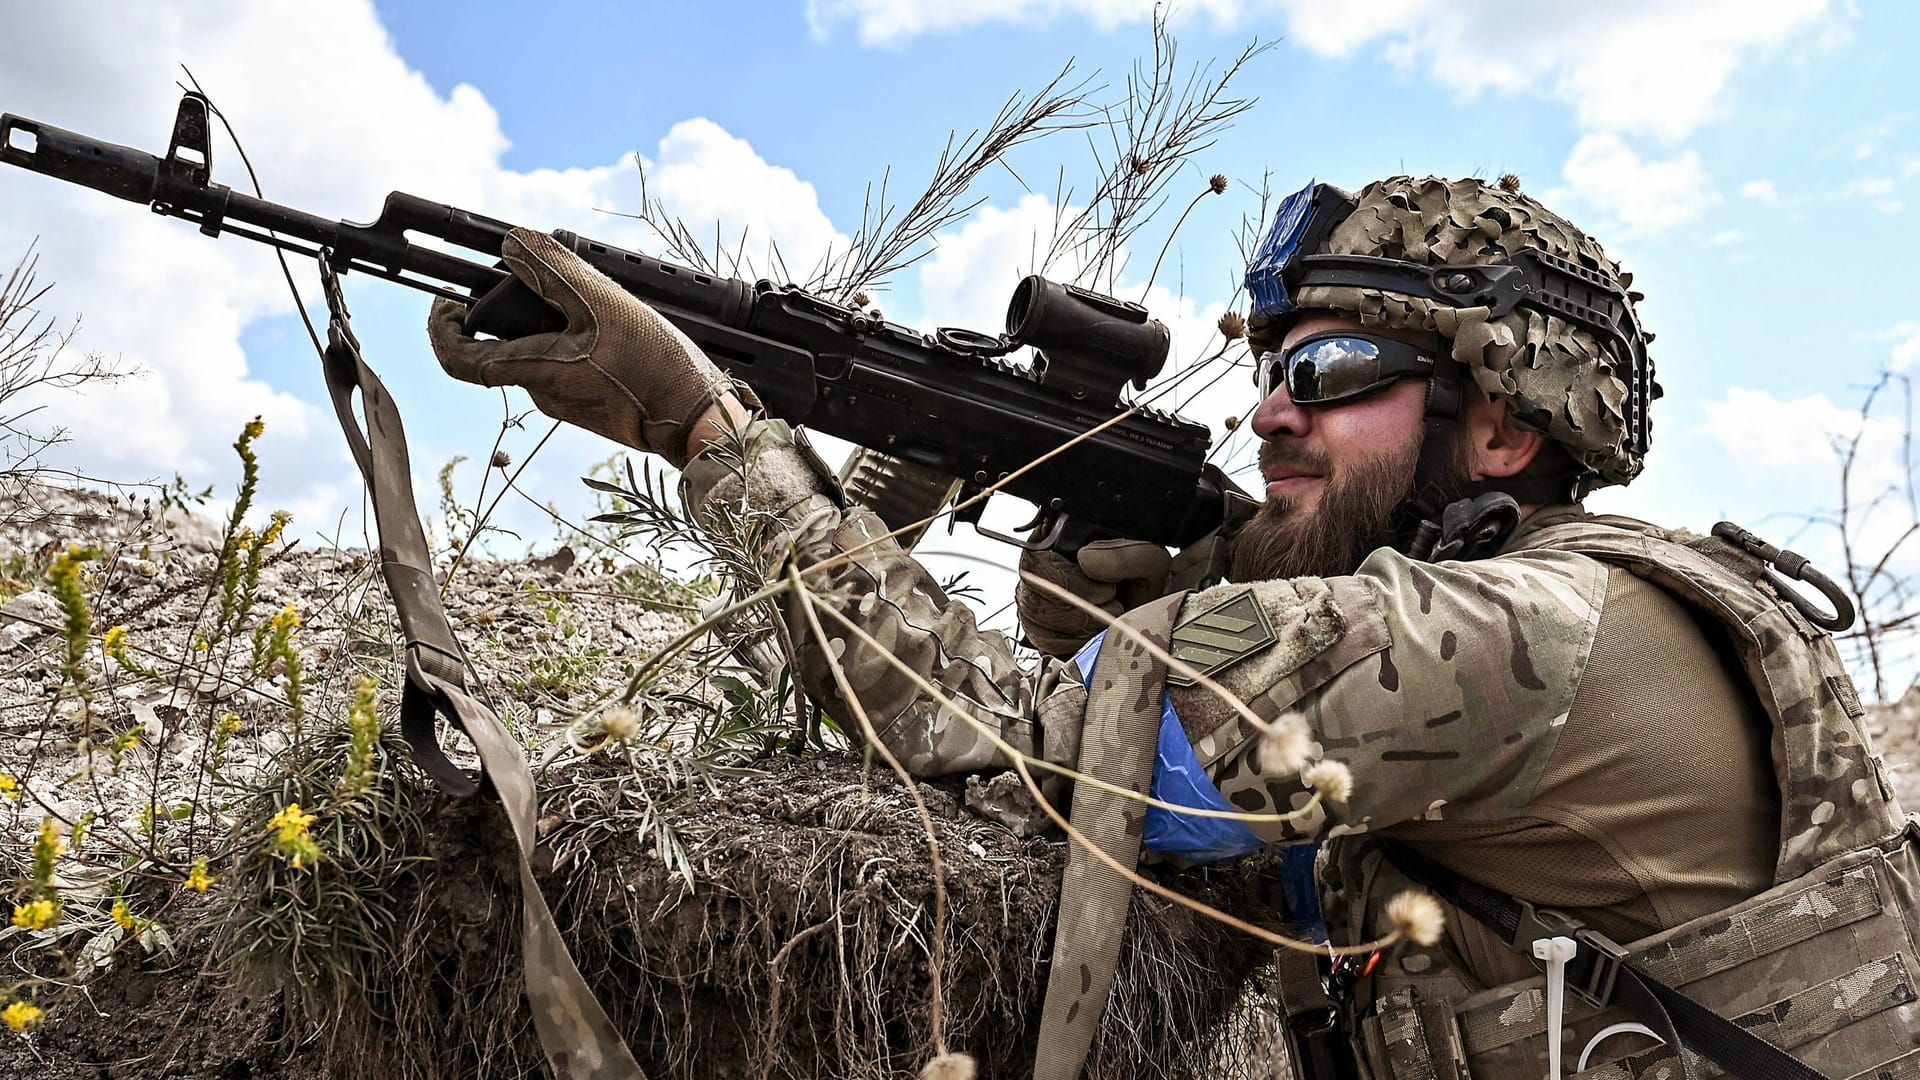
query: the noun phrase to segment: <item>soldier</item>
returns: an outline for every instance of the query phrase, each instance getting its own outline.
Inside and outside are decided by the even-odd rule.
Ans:
[[[1920,1076],[1915,837],[1858,722],[1862,711],[1817,610],[1770,569],[1802,564],[1736,529],[1709,538],[1583,511],[1577,497],[1642,471],[1655,386],[1627,275],[1575,227],[1508,185],[1394,177],[1350,194],[1318,183],[1286,200],[1249,270],[1265,505],[1226,539],[1231,581],[1137,607],[1126,622],[1188,664],[1171,675],[1129,636],[1107,631],[1043,589],[1021,587],[1022,626],[1053,659],[1023,671],[1006,636],[982,630],[863,508],[845,505],[818,458],[661,318],[543,235],[516,230],[505,246],[508,266],[569,318],[566,332],[500,343],[464,337],[457,305],[436,305],[429,330],[438,357],[457,378],[526,387],[543,410],[682,466],[687,506],[697,518],[724,501],[778,516],[782,543],[813,588],[882,647],[825,620],[825,641],[796,621],[803,683],[837,717],[855,715],[828,663],[834,657],[882,742],[919,775],[1003,770],[1008,762],[986,731],[1030,755],[1098,774],[1123,757],[1162,800],[1266,816],[1248,823],[1154,811],[1124,819],[1152,852],[1197,862],[1317,841],[1318,913],[1304,896],[1291,914],[1343,943],[1384,935],[1388,899],[1411,882],[1435,890],[1450,907],[1442,940],[1327,964],[1287,989],[1301,1065],[1327,1076],[1519,1078],[1695,1075],[1677,1041],[1737,1076]],[[1116,541],[1022,565],[1114,611],[1160,594],[1170,566],[1164,550]],[[1299,756],[1272,751],[1303,723],[1311,753],[1349,766],[1355,782],[1343,803],[1315,802]],[[960,719],[897,672],[890,653],[972,716]],[[1190,676],[1207,674],[1262,721],[1257,725]],[[1807,1063],[1756,1052],[1749,1031]],[[1077,1073],[1078,1058],[1040,1065],[1042,1076]]]

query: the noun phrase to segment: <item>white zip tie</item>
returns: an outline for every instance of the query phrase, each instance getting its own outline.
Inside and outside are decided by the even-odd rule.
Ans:
[[[1635,1022],[1621,1022],[1602,1029],[1588,1042],[1581,1055],[1575,1073],[1586,1071],[1589,1060],[1594,1050],[1602,1041],[1617,1034],[1630,1033],[1646,1035],[1664,1046],[1664,1042],[1653,1030],[1642,1024]]]
[[[1565,995],[1565,966],[1577,953],[1577,944],[1571,937],[1557,937],[1536,939],[1532,944],[1533,955],[1547,963],[1547,983],[1546,994],[1549,1067],[1548,1080],[1562,1080],[1562,1047]]]

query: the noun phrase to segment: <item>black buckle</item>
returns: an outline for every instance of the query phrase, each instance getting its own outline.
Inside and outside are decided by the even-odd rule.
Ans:
[[[1573,936],[1580,947],[1567,969],[1567,987],[1597,1008],[1604,1009],[1611,1003],[1621,970],[1625,966],[1628,955],[1624,947],[1597,931],[1583,928]]]
[[[1528,902],[1516,900],[1520,913],[1517,929],[1507,944],[1523,956],[1533,957],[1533,941],[1555,937],[1566,937],[1575,941],[1578,947],[1566,970],[1566,987],[1599,1010],[1610,1006],[1620,973],[1629,957],[1626,948],[1599,932],[1558,911],[1538,909]],[[1536,960],[1536,966],[1544,967],[1544,962]]]

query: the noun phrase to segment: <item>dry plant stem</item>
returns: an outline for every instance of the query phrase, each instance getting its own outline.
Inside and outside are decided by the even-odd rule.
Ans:
[[[468,541],[455,556],[440,589],[444,596],[467,553],[481,533],[507,491],[512,488],[517,477],[527,468],[557,431],[562,421],[556,420],[510,476],[500,492],[496,493],[493,500],[484,511],[477,515],[473,529],[469,531]],[[482,493],[483,497],[486,480],[483,476]],[[493,466],[487,465],[485,470],[490,473]]]
[[[1139,886],[1195,912],[1275,946],[1313,954],[1336,956],[1369,953],[1395,945],[1403,937],[1398,930],[1374,941],[1350,946],[1322,945],[1299,941],[1254,925],[1145,878],[1096,847],[1047,801],[1028,769],[1029,757],[1015,752],[1009,757],[1032,797],[1052,821],[1064,831],[1070,841],[1085,848],[1111,869]],[[852,620],[831,606],[821,606],[868,647],[877,651],[893,666],[944,709],[981,731],[984,725],[883,647]]]
[[[853,710],[868,743],[881,755],[912,799],[926,835],[933,883],[934,911],[929,949],[930,1021],[937,1056],[948,1052],[944,1036],[942,979],[946,914],[945,870],[935,825],[915,779],[879,737],[857,694],[853,691],[840,661],[824,648],[822,652],[838,688]],[[786,579],[801,605],[816,641],[826,642],[825,634],[816,612],[817,599],[800,578],[796,569],[789,562]]]
[[[1194,208],[1208,195],[1213,193],[1210,187],[1201,192],[1192,199],[1177,219],[1155,261],[1146,284],[1142,289],[1141,302],[1144,303],[1157,277],[1157,273],[1183,224]]]
[[[620,700],[629,703],[657,670],[729,617],[754,605],[786,593],[791,587],[791,580],[783,579],[751,595],[736,601],[704,618],[663,646],[648,659],[630,680]]]

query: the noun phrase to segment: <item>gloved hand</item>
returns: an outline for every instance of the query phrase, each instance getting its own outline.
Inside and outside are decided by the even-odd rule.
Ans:
[[[1166,549],[1152,543],[1130,540],[1104,540],[1086,544],[1072,561],[1052,551],[1024,551],[1019,570],[1059,585],[1114,617],[1165,594],[1172,558]],[[1029,640],[1042,651],[1058,657],[1069,657],[1106,626],[1106,622],[1063,599],[1023,580],[1016,587],[1016,605],[1020,623]]]
[[[501,341],[480,341],[463,332],[465,307],[444,299],[433,304],[428,328],[431,345],[444,370],[456,378],[488,386],[517,385],[526,389],[540,411],[626,445],[665,456],[677,468],[688,460],[688,437],[697,421],[732,392],[757,405],[749,390],[734,385],[698,348],[664,318],[546,234],[516,227],[502,241],[502,258],[515,275],[567,317],[566,330]]]

